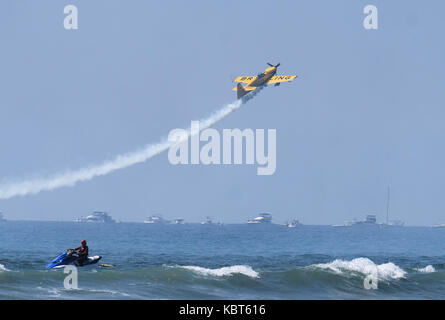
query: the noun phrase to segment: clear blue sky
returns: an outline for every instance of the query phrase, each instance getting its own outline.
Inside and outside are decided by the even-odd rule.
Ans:
[[[332,224],[374,213],[381,222],[385,219],[386,187],[391,186],[391,218],[403,219],[407,224],[428,225],[445,222],[444,75],[445,45],[443,39],[445,3],[437,1],[222,1],[169,1],[5,0],[0,3],[0,182],[45,176],[101,162],[123,152],[132,151],[165,135],[173,128],[185,127],[235,99],[232,80],[237,75],[254,75],[266,68],[266,62],[281,63],[279,73],[300,75],[293,83],[265,89],[259,96],[218,124],[214,128],[273,128],[277,130],[277,170],[273,176],[257,176],[254,166],[172,166],[164,153],[146,162],[72,187],[0,201],[0,209],[8,219],[70,220],[95,210],[107,210],[114,218],[126,221],[142,221],[146,215],[160,213],[171,219],[181,216],[190,221],[200,221],[209,216],[224,222],[242,222],[265,210],[271,213],[277,223],[294,217],[307,224]],[[79,9],[79,30],[68,31],[63,28],[63,7],[70,3]],[[379,11],[379,30],[363,29],[363,8],[368,4],[376,5]]]

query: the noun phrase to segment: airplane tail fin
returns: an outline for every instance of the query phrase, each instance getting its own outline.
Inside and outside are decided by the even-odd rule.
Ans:
[[[241,84],[242,83],[238,83],[237,86],[237,98],[239,99],[248,93]]]

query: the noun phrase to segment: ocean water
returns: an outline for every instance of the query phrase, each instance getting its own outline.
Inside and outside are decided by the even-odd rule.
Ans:
[[[204,225],[196,224],[174,225],[153,225],[138,223],[104,224],[61,222],[8,221],[0,223],[0,299],[441,299],[445,298],[445,228],[414,227],[356,228],[321,226],[304,226],[293,228],[277,225]],[[64,289],[64,269],[46,270],[44,266],[66,248],[78,246],[81,239],[87,239],[91,255],[102,255],[100,263],[113,264],[115,268],[105,268],[97,265],[78,268],[78,289]],[[374,286],[367,290],[364,283],[371,275]]]

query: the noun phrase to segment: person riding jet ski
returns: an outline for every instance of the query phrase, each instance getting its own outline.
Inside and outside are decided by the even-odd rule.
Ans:
[[[86,240],[81,240],[81,246],[74,249],[70,249],[68,248],[66,252],[62,253],[48,264],[47,263],[46,268],[61,268],[68,265],[74,265],[80,267],[88,265],[96,264],[102,257],[97,255],[89,257],[89,249],[87,245]],[[108,266],[112,267],[114,265],[100,265],[103,266]]]
[[[81,246],[78,247],[72,250],[71,254],[76,253],[78,257],[77,260],[77,261],[81,267],[88,258],[89,250],[86,240],[82,240],[81,242]]]

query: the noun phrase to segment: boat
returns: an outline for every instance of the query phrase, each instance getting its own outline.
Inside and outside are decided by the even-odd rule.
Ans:
[[[344,224],[336,225],[330,225],[333,227],[358,227],[363,226],[380,227],[383,225],[378,223],[377,224],[377,220],[376,215],[375,215],[370,214],[366,215],[364,220],[358,220],[354,218],[353,220],[345,221],[345,223]]]
[[[163,216],[160,215],[151,215],[153,216],[148,216],[143,222],[147,224],[163,224],[167,222],[161,217]]]
[[[351,221],[346,221],[345,224],[341,225],[331,225],[334,227],[347,227],[366,226],[389,227],[400,227],[404,226],[404,222],[400,220],[389,220],[390,197],[390,190],[389,186],[387,190],[386,213],[386,223],[377,223],[377,220],[376,215],[370,214],[366,215],[365,220],[357,220],[355,219]]]
[[[374,215],[368,214],[367,216],[366,214],[365,220],[358,220],[360,221],[355,220],[352,222],[350,226],[354,227],[355,226],[379,226],[381,225],[377,223],[376,215]]]
[[[445,228],[445,224],[438,224],[436,225],[431,226],[434,228]]]
[[[272,217],[272,215],[268,213],[260,213],[259,216],[253,219],[248,220],[247,223],[248,224],[256,224],[271,223]]]
[[[175,218],[174,224],[185,224],[185,222],[183,218],[177,218],[176,220]]]
[[[68,265],[83,266],[95,264],[103,257],[99,256],[95,256],[89,257],[80,265],[78,261],[78,256],[74,254],[74,250],[72,249],[68,249],[67,252],[61,254],[50,262],[50,263],[46,265],[47,270],[48,269],[53,269],[62,268]]]
[[[4,217],[2,212],[0,212],[0,222],[6,222],[7,221]]]
[[[360,221],[354,218],[353,220],[347,220],[343,223],[345,224],[336,224],[330,226],[334,227],[350,227],[357,224],[359,221],[360,223]]]
[[[97,211],[96,211],[92,213],[92,214],[85,217],[81,217],[76,219],[75,221],[78,222],[85,223],[83,222],[94,223],[115,223],[115,222],[107,212]]]
[[[202,225],[208,225],[213,224],[213,222],[211,218],[210,217],[206,217],[206,220],[201,222]]]
[[[358,221],[355,219],[351,220],[348,220],[343,223],[345,224],[336,224],[330,226],[334,227],[350,227],[355,223]]]
[[[385,225],[388,226],[398,227],[402,227],[406,224],[403,221],[399,220],[392,220],[390,221]]]
[[[292,228],[302,225],[298,220],[295,219],[291,220],[292,221],[286,223],[286,226],[290,228]]]

